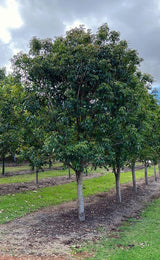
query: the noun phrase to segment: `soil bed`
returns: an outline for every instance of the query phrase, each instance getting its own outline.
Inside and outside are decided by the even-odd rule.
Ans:
[[[72,259],[71,252],[73,247],[79,248],[81,243],[86,240],[92,240],[99,239],[102,235],[102,230],[107,230],[108,233],[115,230],[125,219],[138,216],[139,212],[143,209],[148,202],[160,197],[160,181],[154,182],[154,178],[152,176],[149,180],[149,185],[145,187],[144,180],[137,181],[138,190],[137,194],[133,193],[132,184],[128,184],[122,185],[122,204],[117,204],[116,199],[115,191],[114,189],[106,193],[102,193],[85,198],[85,205],[86,221],[81,223],[77,219],[77,202],[71,202],[37,211],[29,215],[6,224],[0,225],[0,259],[14,259],[9,256],[10,255],[18,256],[22,258],[14,258],[16,259],[52,259],[57,256],[57,260],[64,259]]]

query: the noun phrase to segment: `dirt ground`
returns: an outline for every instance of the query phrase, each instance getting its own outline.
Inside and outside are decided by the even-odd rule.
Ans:
[[[2,225],[0,225],[0,260],[44,260],[67,260],[75,258],[78,259],[83,259],[84,255],[79,254],[74,257],[71,253],[73,248],[79,248],[81,243],[88,239],[93,241],[102,237],[102,231],[106,230],[108,234],[124,221],[131,217],[137,217],[141,210],[145,207],[146,203],[160,197],[160,179],[156,183],[152,176],[149,180],[149,185],[145,187],[144,179],[137,182],[138,186],[138,190],[137,194],[133,193],[132,184],[122,185],[122,204],[117,204],[116,199],[115,191],[114,189],[106,193],[102,193],[85,198],[85,207],[86,221],[81,223],[77,220],[77,202],[71,202],[37,211],[24,217]]]

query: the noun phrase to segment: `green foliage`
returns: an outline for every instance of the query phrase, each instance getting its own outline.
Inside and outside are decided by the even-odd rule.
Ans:
[[[96,244],[87,246],[84,249],[85,251],[89,249],[89,250],[93,250],[95,256],[89,259],[103,260],[104,258],[109,259],[116,260],[120,259],[133,260],[133,259],[140,260],[146,260],[153,259],[157,260],[160,258],[159,243],[159,232],[158,232],[160,225],[160,199],[150,205],[141,215],[140,220],[132,219],[125,223],[119,228],[118,232],[112,232],[109,237],[107,234],[106,237],[97,242]]]
[[[65,37],[59,37],[53,43],[50,39],[42,40],[35,38],[31,40],[29,54],[19,54],[13,59],[15,71],[20,76],[29,92],[34,94],[39,101],[40,107],[44,106],[44,103],[48,108],[48,126],[40,125],[44,130],[48,130],[43,147],[43,152],[50,150],[50,155],[54,154],[56,158],[75,170],[76,172],[83,171],[90,162],[96,166],[108,164],[114,167],[122,166],[126,163],[129,147],[135,147],[139,146],[139,135],[136,124],[139,119],[140,110],[139,108],[142,97],[146,95],[146,86],[151,78],[138,72],[138,67],[141,61],[136,51],[129,49],[126,41],[122,41],[118,32],[110,31],[107,24],[103,24],[94,35],[90,30],[85,30],[84,25],[67,32]]]
[[[0,87],[0,94],[1,98],[0,107],[0,157],[4,159],[7,154],[10,153],[10,154],[14,154],[18,148],[20,139],[20,124],[22,112],[22,100],[24,96],[24,92],[22,87],[19,82],[18,82],[10,75],[8,76],[4,75],[0,81],[1,86]]]

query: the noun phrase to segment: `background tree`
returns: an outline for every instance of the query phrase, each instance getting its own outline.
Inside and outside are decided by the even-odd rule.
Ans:
[[[3,71],[1,71],[0,76],[3,74],[3,77],[1,77],[0,84],[0,94],[1,98],[0,107],[0,154],[3,162],[2,171],[3,176],[5,173],[5,158],[7,154],[14,154],[19,144],[19,140],[20,122],[21,118],[22,106],[23,90],[19,82],[15,81],[15,79],[10,75],[6,76]]]
[[[33,93],[28,93],[28,89],[26,93],[26,95],[23,100],[23,111],[24,109],[23,117],[21,117],[21,126],[19,152],[21,160],[25,160],[29,162],[31,169],[36,171],[36,183],[38,186],[38,172],[43,169],[43,165],[46,164],[47,160],[48,160],[49,154],[42,149],[47,133],[48,129],[48,125],[47,118],[48,118],[46,106],[41,104],[41,106],[39,98]]]
[[[101,87],[101,96],[100,94],[101,109],[104,108],[102,121],[98,121],[106,129],[101,132],[101,136],[104,136],[103,142],[107,136],[109,139],[109,145],[107,145],[106,156],[106,162],[112,168],[115,175],[117,196],[119,202],[121,202],[120,181],[120,169],[124,167],[128,159],[128,151],[132,146],[132,150],[138,149],[138,134],[137,122],[140,111],[140,103],[143,97],[147,92],[147,86],[148,78],[139,72],[138,67],[141,61],[136,51],[129,49],[126,41],[120,41],[118,32],[111,32],[107,35],[107,27],[102,25],[97,36],[97,42],[102,46],[99,53],[103,59],[101,62],[106,66],[108,70],[102,71],[104,76],[104,81]]]

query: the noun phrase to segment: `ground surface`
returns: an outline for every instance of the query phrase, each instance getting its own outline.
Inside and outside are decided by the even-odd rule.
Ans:
[[[40,179],[39,181],[39,185],[37,186],[35,182],[35,180],[27,183],[28,182],[22,183],[18,183],[4,184],[0,184],[0,195],[11,194],[28,191],[30,190],[34,190],[38,188],[41,188],[46,187],[68,183],[76,181],[76,179],[75,175],[71,175],[71,179],[68,178],[68,176],[59,176],[51,178]],[[16,175],[31,174],[31,171],[25,170],[24,171],[10,172],[9,172],[6,174],[7,178],[10,176]],[[104,174],[100,173],[93,173],[95,174],[90,174],[87,176],[84,175],[83,179],[95,178],[100,176]],[[125,172],[123,171],[127,172],[130,171],[130,168],[126,168],[120,171]],[[143,167],[144,166],[140,165],[136,167],[136,170],[142,169]],[[52,169],[62,169],[59,167],[55,168]]]
[[[25,217],[18,219],[6,224],[0,225],[0,260],[26,259],[30,260],[34,259],[41,260],[39,259],[52,260],[68,260],[72,258],[71,253],[73,247],[78,248],[81,242],[86,239],[93,240],[98,239],[102,234],[103,229],[107,230],[108,232],[113,230],[121,223],[128,218],[137,216],[147,202],[160,197],[160,179],[155,183],[152,176],[149,180],[149,186],[144,186],[144,180],[140,180],[137,182],[138,186],[138,191],[136,195],[133,191],[132,184],[122,185],[122,203],[118,204],[116,201],[115,190],[110,191],[107,193],[103,193],[85,198],[85,205],[86,221],[80,224],[77,218],[77,202],[71,202],[54,207],[40,210]],[[82,259],[82,255],[77,255],[75,259]],[[12,257],[13,254],[16,257]]]
[[[1,184],[0,185],[0,195],[10,194],[22,192],[28,191],[51,186],[63,184],[73,182],[77,181],[76,180],[75,175],[72,175],[70,180],[68,177],[69,176],[59,176],[51,178],[46,178],[39,180],[39,182],[38,187],[34,181],[22,183]],[[98,173],[94,173],[94,174],[86,176],[84,176],[84,179],[95,178],[100,176],[104,174]]]

